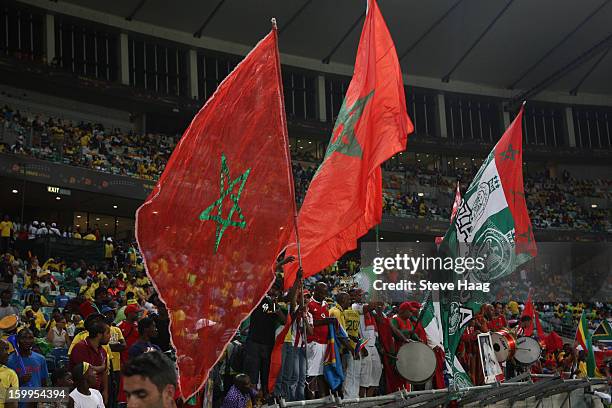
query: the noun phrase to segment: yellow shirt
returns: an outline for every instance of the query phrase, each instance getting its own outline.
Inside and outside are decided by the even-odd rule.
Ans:
[[[99,286],[99,283],[95,282],[92,282],[88,289],[87,290],[87,286],[82,286],[79,293],[83,293],[86,299],[92,300],[94,299],[95,291]]]
[[[80,233],[77,232],[73,234],[72,237],[72,238],[77,239],[81,239],[82,237]]]
[[[68,352],[69,357],[75,345],[80,342],[87,339],[89,334],[87,330],[84,330],[76,334],[72,342],[69,347]],[[107,354],[107,372],[110,372],[110,364],[112,352],[109,345],[102,345]],[[111,326],[111,339],[113,334],[112,328],[118,328]]]
[[[13,225],[11,221],[4,221],[0,222],[0,227],[1,237],[5,238],[6,237],[10,237],[11,233],[11,229],[13,228]]]
[[[0,365],[0,408],[2,408],[5,406],[4,401],[6,400],[7,396],[8,389],[19,390],[19,382],[18,377],[15,371],[3,365]]]
[[[110,351],[110,345],[109,347],[110,355],[110,359],[112,364],[112,368],[114,372],[120,371],[121,367],[121,352],[114,352]],[[122,340],[124,340],[124,337],[120,328],[114,326],[110,326],[111,334],[110,343],[118,343]]]
[[[336,318],[341,326],[346,332],[346,324],[345,317],[343,313],[344,309],[340,308],[342,307],[338,305],[330,309],[329,312],[330,317]]]
[[[514,301],[510,301],[507,306],[510,311],[513,315],[518,315],[519,313],[519,308],[518,303]]]
[[[47,324],[47,322],[41,310],[36,311],[35,313],[32,308],[30,307],[29,307],[24,310],[24,315],[28,310],[32,310],[32,311],[34,315],[36,328],[40,330],[45,328]]]
[[[336,318],[342,327],[347,333],[350,337],[354,335],[351,333],[355,333],[355,328],[357,335],[353,337],[359,337],[359,314],[351,310],[344,310],[338,305],[329,310],[330,317]],[[353,340],[349,338],[348,341],[350,346],[353,351],[356,344]],[[356,315],[357,322],[353,321]],[[350,318],[347,321],[347,315]],[[351,327],[350,332],[349,331],[349,326]]]
[[[9,354],[13,352],[14,350],[14,348],[11,342],[8,341],[9,334],[3,334],[0,338],[8,343],[8,350],[7,350]],[[1,388],[1,384],[0,386]]]
[[[87,240],[96,241],[97,239],[95,235],[90,233],[90,234],[85,235],[83,238],[85,240]]]
[[[359,313],[351,308],[343,311],[344,317],[346,324],[345,329],[347,333],[350,337],[356,338],[360,338],[360,318]]]
[[[141,287],[146,285],[150,284],[150,283],[149,279],[145,276],[146,277],[138,278],[136,280],[136,285]]]
[[[109,243],[105,244],[105,258],[112,258],[113,254],[114,246],[111,244],[107,244]]]

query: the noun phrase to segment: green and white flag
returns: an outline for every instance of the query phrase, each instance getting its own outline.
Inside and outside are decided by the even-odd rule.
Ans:
[[[481,269],[474,268],[461,275],[457,274],[450,279],[454,281],[463,280],[473,283],[488,283],[511,274],[517,267],[535,256],[537,252],[531,224],[526,207],[522,171],[522,124],[523,108],[521,108],[515,119],[488,156],[464,195],[457,213],[440,246],[441,255],[456,259],[460,257],[483,258],[485,267]],[[465,327],[486,301],[486,294],[481,291],[464,290],[460,291],[445,292],[441,300],[441,312],[447,363],[453,361],[452,367],[455,366],[455,353]]]

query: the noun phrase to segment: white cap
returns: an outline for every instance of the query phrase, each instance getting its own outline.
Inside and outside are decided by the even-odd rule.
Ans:
[[[108,236],[107,241],[112,242],[112,238],[110,236],[109,238]]]
[[[45,222],[41,222],[41,227],[42,227],[46,226]]]
[[[38,226],[38,221],[34,220],[36,221],[33,221],[32,225],[34,226]]]
[[[51,226],[51,227],[55,228],[56,227],[56,223],[52,223]]]

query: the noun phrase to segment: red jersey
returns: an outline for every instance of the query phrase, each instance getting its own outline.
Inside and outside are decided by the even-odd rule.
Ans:
[[[488,327],[490,331],[498,331],[504,328],[507,328],[507,321],[505,317],[501,315],[495,318],[494,318],[488,322]]]
[[[86,362],[94,366],[102,366],[106,367],[107,363],[107,354],[103,347],[94,348],[87,339],[78,343],[74,346],[69,358],[69,368],[72,369],[77,363]],[[104,392],[103,381],[103,375],[106,375],[106,372],[96,374],[96,383],[95,388],[101,392]]]
[[[319,320],[321,320],[329,317],[329,313],[328,306],[325,301],[321,302],[316,301],[314,298],[308,303],[308,311],[312,318],[313,323]],[[307,337],[308,342],[316,342],[322,344],[327,344],[329,330],[328,325],[323,325],[319,326],[313,326],[313,335]]]
[[[128,351],[133,344],[139,339],[138,326],[138,322],[131,323],[126,320],[122,320],[117,326],[121,329],[123,335],[126,342],[126,348],[121,354],[121,364],[125,363],[129,358]]]

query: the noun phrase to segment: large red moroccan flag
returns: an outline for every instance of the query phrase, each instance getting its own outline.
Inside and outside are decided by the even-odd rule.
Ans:
[[[357,53],[353,76],[340,111],[323,161],[309,187],[298,217],[298,223],[304,278],[315,274],[335,261],[346,252],[356,248],[357,239],[382,220],[382,177],[381,164],[396,153],[405,149],[408,134],[414,130],[407,113],[402,75],[394,44],[375,0],[369,0],[367,13]],[[285,266],[285,287],[290,287],[295,279],[298,264],[294,263]],[[293,236],[286,254],[297,256],[296,240]]]
[[[216,92],[195,117],[174,151],[155,189],[137,212],[136,233],[149,275],[170,312],[172,341],[177,351],[180,390],[183,397],[190,397],[201,387],[241,323],[259,303],[274,281],[274,266],[276,257],[289,237],[294,206],[292,177],[288,164],[287,135],[276,33],[274,29],[247,56],[220,85]]]

